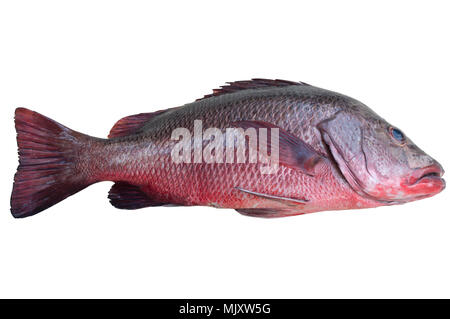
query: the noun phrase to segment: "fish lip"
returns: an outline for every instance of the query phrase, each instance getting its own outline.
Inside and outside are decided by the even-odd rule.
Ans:
[[[410,179],[410,181],[409,185],[412,186],[422,183],[443,183],[445,188],[445,180],[441,177],[443,176],[445,172],[440,164],[436,163],[429,166],[422,168],[416,169]]]

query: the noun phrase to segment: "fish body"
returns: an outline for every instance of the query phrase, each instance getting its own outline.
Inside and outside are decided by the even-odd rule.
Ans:
[[[190,104],[162,111],[133,115],[120,120],[113,128],[108,139],[95,138],[71,130],[35,112],[24,109],[16,109],[16,124],[20,163],[15,179],[11,203],[12,214],[16,217],[26,217],[41,211],[91,184],[103,181],[115,181],[108,198],[115,207],[129,209],[168,205],[190,206],[196,205],[235,209],[245,215],[263,217],[280,217],[322,211],[373,207],[403,203],[437,194],[444,189],[443,170],[439,163],[422,151],[398,129],[391,125],[359,101],[344,95],[298,82],[256,79],[249,81],[233,82]],[[249,139],[241,141],[247,160],[237,163],[239,141],[232,149],[232,161],[226,162],[216,154],[233,144],[228,139],[216,140],[226,134],[231,127],[243,131],[253,129],[257,132],[277,132],[279,138],[267,138],[266,147],[277,145],[278,160],[273,171],[267,172],[269,153],[250,161],[252,150]],[[180,146],[181,137],[173,133],[180,130],[191,133],[191,138],[182,150],[184,161],[174,161],[174,149]],[[204,152],[213,141],[218,141],[213,152]],[[264,145],[260,134],[256,146]],[[207,134],[210,128],[215,134]],[[216,160],[207,159],[210,154]]]

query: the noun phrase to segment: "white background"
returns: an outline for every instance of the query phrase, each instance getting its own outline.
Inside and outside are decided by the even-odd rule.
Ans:
[[[208,208],[150,208],[137,211],[121,211],[112,207],[106,198],[111,182],[96,184],[34,217],[17,220],[9,214],[9,201],[13,177],[18,164],[13,115],[15,107],[28,107],[81,132],[104,138],[116,120],[127,115],[178,106],[193,101],[228,81],[259,77],[298,80],[346,94],[361,100],[390,122],[398,126],[429,154],[450,171],[449,133],[450,9],[447,1],[229,1],[95,1],[0,1],[0,116],[2,136],[0,218],[0,297],[241,297],[245,298],[306,297],[450,297],[450,215],[448,190],[432,198],[400,206],[337,212],[325,212],[289,218],[268,220],[245,217],[233,211]]]

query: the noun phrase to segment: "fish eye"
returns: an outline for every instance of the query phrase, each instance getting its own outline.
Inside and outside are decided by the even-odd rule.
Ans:
[[[397,141],[397,142],[402,144],[404,143],[406,139],[404,134],[399,129],[392,127],[390,127],[389,130],[391,137]]]

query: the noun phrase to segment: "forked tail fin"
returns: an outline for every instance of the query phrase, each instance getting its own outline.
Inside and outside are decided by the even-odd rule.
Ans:
[[[11,199],[11,211],[13,216],[17,218],[31,216],[57,203],[91,184],[80,170],[80,164],[79,154],[91,137],[74,131],[40,114],[24,108],[17,108],[15,114],[15,123],[19,153],[19,166],[14,179],[14,184]]]

